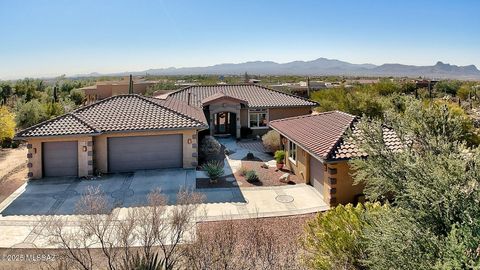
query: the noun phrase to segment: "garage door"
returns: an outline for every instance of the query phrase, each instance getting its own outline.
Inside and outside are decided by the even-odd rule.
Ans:
[[[182,135],[164,135],[160,136],[146,136],[124,137],[114,137],[108,139],[108,148],[109,172],[129,172],[137,170],[147,169],[176,168],[183,166],[183,161],[182,154],[183,150],[182,145]]]
[[[324,167],[322,163],[318,160],[312,157],[311,159],[310,157],[310,184],[323,195],[323,183]]]
[[[45,177],[70,176],[78,176],[78,149],[76,141],[70,141],[68,142],[46,142],[42,144],[43,175]]]

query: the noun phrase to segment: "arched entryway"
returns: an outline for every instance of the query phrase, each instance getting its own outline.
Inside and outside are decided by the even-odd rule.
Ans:
[[[231,135],[236,136],[236,131],[237,127],[236,126],[237,124],[236,113],[230,112],[220,112],[213,114],[213,125],[214,123],[213,129],[214,135]]]

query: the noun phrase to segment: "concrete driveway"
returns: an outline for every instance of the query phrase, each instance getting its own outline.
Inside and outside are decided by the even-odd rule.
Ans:
[[[141,205],[145,205],[147,196],[151,191],[158,188],[162,193],[168,197],[170,204],[174,204],[176,199],[176,195],[182,186],[190,189],[195,188],[195,170],[173,169],[166,169],[164,170],[152,170],[138,171],[134,173],[127,173],[107,175],[91,180],[83,180],[63,178],[56,178],[37,180],[32,180],[25,185],[24,189],[17,192],[17,196],[11,199],[8,205],[0,212],[1,216],[24,215],[71,215],[75,213],[77,203],[81,196],[89,186],[98,187],[107,195],[112,207],[127,207]]]

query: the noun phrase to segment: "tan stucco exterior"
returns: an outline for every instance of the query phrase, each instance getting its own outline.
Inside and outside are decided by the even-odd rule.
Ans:
[[[364,185],[354,185],[351,168],[346,160],[333,163],[318,163],[323,167],[317,169],[324,170],[323,177],[323,198],[330,206],[334,206],[338,204],[354,203],[358,195],[363,194]],[[286,154],[286,167],[292,171],[301,179],[306,183],[312,184],[314,183],[310,183],[310,173],[312,169],[310,167],[310,159],[315,158],[297,144],[297,161],[293,162],[289,157],[288,140],[284,147]]]
[[[269,121],[270,121],[292,117],[311,114],[313,108],[309,107],[288,107],[286,108],[273,108],[269,109]]]
[[[306,106],[308,107],[295,107],[275,108],[271,108],[267,109],[268,115],[268,121],[272,121],[274,120],[310,114],[313,108]],[[240,123],[241,127],[249,127],[248,119],[249,109],[247,108],[242,108],[240,111]],[[266,127],[266,128],[253,129],[253,135],[263,135],[271,129]]]
[[[94,101],[103,99],[109,97],[122,94],[128,94],[129,86],[129,80],[125,80],[117,82],[98,82],[96,86],[86,87],[82,88],[85,94],[88,101]],[[148,87],[155,85],[155,82],[149,82],[151,81],[143,82],[135,82],[134,80],[133,91],[136,94],[145,94]]]
[[[71,136],[73,137],[54,138],[56,137],[48,138],[35,138],[29,139],[27,144],[28,152],[27,156],[28,158],[28,167],[29,171],[28,175],[30,179],[39,179],[43,177],[42,143],[47,142],[70,141],[77,141],[78,147],[78,176],[82,177],[94,174],[93,173],[93,151],[92,136]]]
[[[108,157],[107,138],[112,137],[141,136],[163,135],[172,134],[182,134],[183,138],[183,168],[193,168],[197,166],[197,158],[198,154],[197,149],[197,130],[190,129],[186,130],[169,130],[141,132],[130,132],[103,134],[96,136],[74,136],[43,138],[32,138],[28,140],[27,149],[28,147],[28,157],[29,179],[39,179],[43,177],[42,164],[42,142],[67,141],[78,141],[78,177],[84,177],[94,175],[94,173],[108,173]]]

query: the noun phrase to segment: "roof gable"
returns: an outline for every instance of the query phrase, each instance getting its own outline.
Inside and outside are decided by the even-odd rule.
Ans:
[[[287,107],[316,106],[317,103],[304,98],[288,94],[261,86],[253,84],[240,84],[236,85],[210,85],[190,86],[173,92],[168,94],[168,98],[175,98],[187,102],[190,98],[190,104],[197,107],[202,107],[202,103],[210,101],[212,98],[219,97],[219,93],[246,102],[250,108]]]
[[[180,102],[168,102],[152,98],[148,98],[137,95],[118,95],[78,109],[72,112],[34,126],[22,131],[17,134],[16,138],[29,137],[98,134],[106,132],[126,131],[157,130],[161,129],[204,128],[208,126],[204,116],[200,116],[196,109],[192,107],[188,108]]]
[[[316,157],[325,160],[341,160],[350,159],[356,157],[366,157],[367,155],[359,146],[358,140],[361,138],[360,130],[356,128],[358,123],[357,117],[340,111],[331,111],[313,115],[308,115],[271,121],[269,125],[283,135],[297,144]],[[383,134],[386,145],[394,151],[400,150],[403,145],[393,129],[387,127],[383,127]],[[352,130],[350,136],[347,136],[347,130]]]

